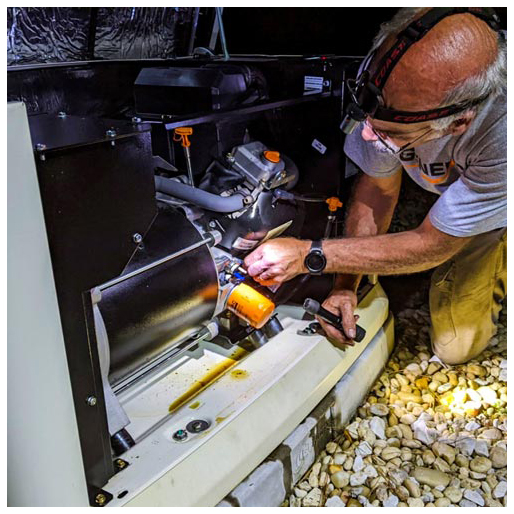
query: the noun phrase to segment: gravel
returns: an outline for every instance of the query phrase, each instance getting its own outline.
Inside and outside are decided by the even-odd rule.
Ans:
[[[396,317],[396,343],[394,351],[383,372],[371,389],[349,424],[326,447],[283,505],[296,506],[386,506],[392,507],[507,506],[507,382],[506,302],[500,316],[497,333],[488,349],[467,364],[447,366],[433,358],[429,340],[429,308],[417,298],[418,304],[404,309]]]

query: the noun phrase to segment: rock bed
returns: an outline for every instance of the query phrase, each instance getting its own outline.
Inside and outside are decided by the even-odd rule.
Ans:
[[[429,313],[426,304],[418,308],[406,308],[396,316],[396,341],[395,349],[388,363],[349,425],[321,453],[309,471],[297,485],[284,506],[298,507],[327,506],[443,507],[454,506],[506,506],[507,502],[507,393],[506,304],[500,315],[497,334],[490,347],[477,358],[464,365],[446,367],[432,359],[429,338]]]

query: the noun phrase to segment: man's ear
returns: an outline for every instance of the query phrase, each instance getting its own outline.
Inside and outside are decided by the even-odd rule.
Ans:
[[[448,133],[455,136],[463,134],[469,127],[471,123],[475,117],[476,113],[472,111],[467,111],[461,115],[458,119],[453,121],[449,126]]]

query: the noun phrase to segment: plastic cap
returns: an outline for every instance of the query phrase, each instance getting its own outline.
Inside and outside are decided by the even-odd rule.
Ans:
[[[276,151],[265,151],[264,153],[264,157],[269,161],[273,163],[278,163],[280,160],[280,153]]]

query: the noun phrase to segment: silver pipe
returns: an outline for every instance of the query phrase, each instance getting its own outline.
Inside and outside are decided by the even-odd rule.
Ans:
[[[226,40],[223,22],[222,19],[222,8],[218,7],[216,7],[216,13],[218,21],[220,38],[221,43],[224,56],[224,60],[229,60],[230,58],[227,48]]]
[[[116,278],[97,287],[102,291],[145,272],[192,251],[206,244],[212,243],[218,239],[217,235],[211,232],[209,237],[191,245],[165,257],[122,276]]]
[[[196,36],[198,22],[200,9],[199,7],[195,7],[194,10],[191,35],[189,45],[188,51],[188,55],[192,55],[194,48],[194,43]]]

